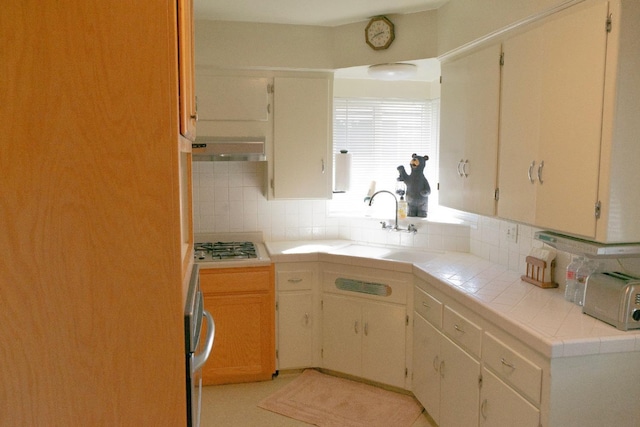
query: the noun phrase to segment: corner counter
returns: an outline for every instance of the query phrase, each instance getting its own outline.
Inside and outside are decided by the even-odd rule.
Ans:
[[[551,358],[582,356],[604,353],[629,352],[640,352],[640,331],[620,331],[609,325],[582,313],[581,307],[566,301],[559,289],[542,289],[521,280],[521,274],[468,253],[426,251],[403,247],[365,245],[346,240],[320,240],[316,241],[285,241],[264,243],[273,262],[289,262],[322,261],[366,267],[372,267],[401,272],[412,272],[415,277],[428,282],[440,291],[487,320],[499,326],[546,357]]]

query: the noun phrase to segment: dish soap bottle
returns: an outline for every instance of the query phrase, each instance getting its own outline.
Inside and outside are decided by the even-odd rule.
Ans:
[[[398,204],[398,219],[406,219],[407,215],[407,210],[408,208],[407,203],[404,198],[404,196],[401,196],[399,201]]]

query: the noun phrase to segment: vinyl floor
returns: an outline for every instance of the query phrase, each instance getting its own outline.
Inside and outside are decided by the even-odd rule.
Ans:
[[[274,380],[262,382],[213,386],[203,386],[201,423],[201,427],[296,427],[311,426],[309,424],[274,413],[258,407],[258,402],[286,385],[298,376],[300,372],[292,372],[288,373],[281,373]],[[435,427],[435,424],[424,411],[411,427]]]

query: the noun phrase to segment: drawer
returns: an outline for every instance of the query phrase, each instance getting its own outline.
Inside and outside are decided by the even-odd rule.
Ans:
[[[480,356],[482,333],[482,329],[469,320],[447,306],[445,305],[443,317],[443,331],[457,343],[478,358]]]
[[[278,291],[303,290],[310,290],[313,288],[314,272],[309,270],[301,270],[297,271],[279,271],[277,274],[277,285]]]
[[[542,369],[512,349],[489,333],[485,333],[485,340],[482,359],[484,364],[491,368],[504,381],[512,386],[536,405],[540,405],[541,389]]]
[[[434,326],[439,329],[442,327],[442,320],[443,304],[423,290],[415,286],[414,299],[414,311],[421,315],[425,319]]]

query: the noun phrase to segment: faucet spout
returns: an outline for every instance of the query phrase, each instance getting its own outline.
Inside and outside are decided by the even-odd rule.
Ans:
[[[381,193],[387,193],[391,195],[394,199],[395,203],[395,224],[393,228],[393,229],[397,230],[399,229],[398,220],[398,200],[395,194],[389,191],[385,190],[381,190],[374,193],[369,200],[369,206],[371,206],[375,196]]]

